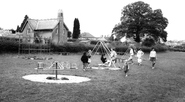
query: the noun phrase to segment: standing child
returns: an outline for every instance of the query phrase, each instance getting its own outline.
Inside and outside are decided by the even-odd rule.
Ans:
[[[89,49],[87,53],[88,61],[88,66],[86,67],[92,68],[90,67],[91,59],[91,55],[92,51],[90,50]]]
[[[144,54],[144,53],[141,49],[140,47],[137,53],[138,61],[138,65],[142,65],[142,57]]]
[[[83,64],[83,70],[85,71],[88,66],[88,57],[86,52],[84,52],[81,58],[81,60]]]
[[[152,48],[152,50],[150,52],[149,59],[152,63],[152,69],[156,68],[154,67],[156,62],[157,56],[157,54],[154,48]]]
[[[127,74],[129,70],[129,65],[127,59],[124,63],[123,70],[124,68],[125,77],[126,77],[129,75]]]
[[[134,50],[132,46],[130,48],[130,53],[129,51],[130,55],[128,61],[130,61],[133,65],[133,62]]]

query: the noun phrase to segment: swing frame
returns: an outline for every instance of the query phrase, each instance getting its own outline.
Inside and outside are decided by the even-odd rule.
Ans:
[[[103,48],[104,49],[106,54],[108,55],[108,59],[111,59],[110,53],[111,52],[109,48],[108,49],[108,45],[107,47],[104,41],[98,41],[94,48],[93,48],[92,52],[92,56],[96,54],[97,54],[98,50],[101,48]],[[110,67],[112,65],[115,69],[116,68],[117,68],[115,64],[116,63],[111,60],[110,61],[111,65],[109,66],[106,67]],[[94,52],[94,53],[93,54],[93,52]]]

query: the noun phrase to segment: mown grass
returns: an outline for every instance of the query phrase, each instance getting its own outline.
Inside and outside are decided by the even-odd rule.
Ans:
[[[36,70],[34,70],[36,63],[41,60],[27,60],[17,56],[8,54],[0,55],[0,102],[181,102],[185,101],[185,73],[185,53],[177,52],[169,52],[167,53],[159,53],[157,62],[156,69],[152,70],[151,66],[149,61],[144,61],[143,66],[131,65],[128,77],[124,77],[124,74],[122,70],[117,71],[105,70],[94,70],[82,71],[82,64],[80,60],[81,55],[70,55],[66,56],[58,55],[36,55],[39,57],[51,57],[54,59],[43,62],[50,64],[53,60],[62,61],[68,61],[77,63],[79,69],[75,70],[64,70],[59,72],[59,74],[72,75],[83,76],[91,78],[91,81],[77,84],[53,84],[34,82],[29,81],[22,78],[22,76],[32,74],[36,74]],[[92,57],[93,65],[100,63],[100,56],[96,55]],[[41,71],[38,73],[42,74],[46,73],[51,74],[55,74],[51,71]],[[144,58],[148,60],[148,54],[145,54]],[[33,55],[20,55],[23,56],[35,56]]]

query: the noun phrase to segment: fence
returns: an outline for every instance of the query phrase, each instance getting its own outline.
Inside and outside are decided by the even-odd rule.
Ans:
[[[20,36],[19,39],[19,49],[18,54],[22,54],[24,53],[28,54],[33,53],[50,53],[51,49],[51,40],[47,38],[43,38],[39,37],[41,38],[31,37],[26,37]]]

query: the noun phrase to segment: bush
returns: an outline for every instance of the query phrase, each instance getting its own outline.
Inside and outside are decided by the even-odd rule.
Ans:
[[[85,44],[77,43],[66,43],[63,45],[52,45],[51,47],[53,52],[67,52],[76,53],[86,51],[88,51],[90,48],[91,50],[95,47],[93,46],[86,46]]]
[[[95,45],[100,41],[96,40],[93,40],[91,41],[90,42],[91,45]]]
[[[83,44],[78,42],[72,43],[66,43],[63,45],[51,45],[51,52],[68,52],[75,53],[87,51],[90,49],[93,50],[93,49],[98,42],[98,41],[93,40],[95,41],[90,41],[95,45],[91,45]],[[0,53],[18,53],[19,47],[19,43],[15,41],[7,40],[0,40]],[[123,53],[128,49],[128,45],[122,44],[117,45],[119,46],[114,46],[114,47],[117,53],[118,52],[123,52]],[[155,44],[157,45],[153,46],[156,50],[158,52],[163,52],[168,50],[168,47],[166,45],[160,44]],[[29,46],[30,46],[35,49],[39,49],[40,47],[40,45],[34,44],[23,44],[23,46],[29,48]],[[145,52],[150,52],[151,48],[152,47],[142,46],[137,46],[135,47],[139,47]],[[104,52],[101,50],[105,48],[99,48],[98,52]],[[110,44],[106,46],[108,46],[108,48],[109,48],[115,44]],[[45,48],[47,47],[49,46],[45,46]],[[177,50],[176,48],[175,50]]]
[[[154,40],[150,38],[146,38],[142,43],[143,46],[151,47],[151,46],[155,45],[155,41]]]
[[[1,39],[0,44],[0,53],[18,53],[19,43],[15,41],[10,41],[12,40],[6,41],[4,40],[3,42]]]
[[[168,46],[167,46],[163,44],[156,44],[156,45],[149,47],[145,46],[141,46],[141,49],[145,52],[150,52],[152,48],[152,47],[158,52],[164,52],[168,50]]]
[[[185,52],[185,45],[183,43],[182,45],[178,45],[173,47],[171,45],[169,48],[170,51],[174,51]]]

